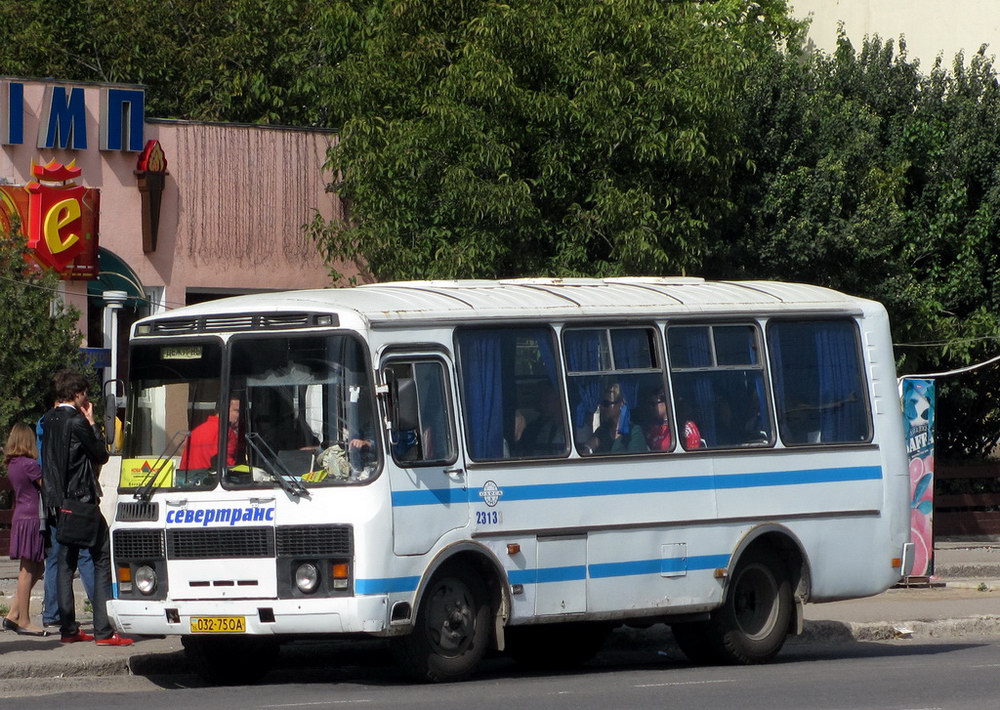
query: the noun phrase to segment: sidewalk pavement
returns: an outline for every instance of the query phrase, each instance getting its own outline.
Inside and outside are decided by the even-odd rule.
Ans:
[[[1000,542],[936,542],[935,573],[929,584],[896,589],[865,599],[806,605],[804,635],[790,639],[792,643],[948,638],[1000,638]],[[0,633],[0,679],[126,675],[166,675],[190,673],[178,637],[156,638],[140,637],[132,647],[108,648],[89,643],[61,644],[57,629],[55,635],[43,638],[20,636],[10,632]],[[666,643],[662,626],[647,630],[623,629],[612,643],[661,647]],[[18,563],[4,559],[0,561],[0,605],[9,600],[14,591]],[[37,585],[31,607],[36,619],[41,606],[41,585]],[[78,605],[86,597],[77,579]],[[89,632],[88,619],[81,608],[78,615]]]

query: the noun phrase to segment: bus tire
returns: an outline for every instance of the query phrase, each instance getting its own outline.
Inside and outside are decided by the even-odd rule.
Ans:
[[[393,639],[393,649],[397,659],[407,673],[417,680],[424,682],[451,682],[463,679],[473,672],[485,654],[491,633],[489,595],[482,579],[467,568],[456,565],[446,565],[433,576],[425,592],[411,634]]]
[[[769,549],[747,551],[736,566],[728,592],[722,605],[712,613],[709,621],[674,625],[674,635],[678,645],[688,658],[697,663],[756,664],[770,661],[783,646],[790,624],[793,607],[791,584],[780,559]]]
[[[182,643],[188,664],[197,675],[207,682],[214,685],[246,685],[259,683],[276,662],[280,647],[278,642],[270,638],[252,637],[231,638],[215,636],[183,636]]]
[[[573,622],[564,623],[508,627],[505,631],[505,650],[515,662],[528,668],[544,670],[560,670],[574,668],[590,660],[600,651],[612,629],[611,624],[599,622]]]

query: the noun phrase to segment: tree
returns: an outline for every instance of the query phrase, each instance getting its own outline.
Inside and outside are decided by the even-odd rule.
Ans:
[[[348,220],[314,224],[314,236],[329,259],[354,259],[376,278],[500,277],[539,273],[559,275],[682,272],[697,267],[707,246],[708,226],[730,209],[729,175],[740,158],[736,106],[741,72],[762,51],[795,34],[783,0],[699,2],[556,0],[509,4],[488,0],[457,3],[404,0],[362,6],[340,2],[344,15],[368,13],[344,60],[335,67],[323,99],[343,121],[340,142],[330,151],[329,167],[339,176],[332,188],[351,206]]]
[[[79,348],[82,338],[76,327],[79,314],[75,309],[67,308],[55,296],[58,289],[58,280],[54,273],[43,270],[25,259],[28,252],[25,239],[15,227],[12,234],[0,234],[0,303],[4,304],[0,318],[0,369],[0,434],[4,441],[14,423],[23,422],[31,425],[51,405],[49,387],[52,375],[59,370],[72,367],[88,373]]]
[[[147,114],[159,117],[235,122],[330,126],[335,119],[317,99],[317,88],[345,50],[347,33],[353,29],[329,3],[306,0],[79,0],[75,2],[51,2],[47,0],[8,0],[0,4],[0,75],[24,77],[55,77],[60,80],[138,83],[147,86]]]
[[[735,174],[733,193],[738,209],[718,224],[703,273],[716,278],[772,278],[817,283],[884,302],[891,316],[901,374],[947,370],[995,355],[1000,329],[1000,285],[997,274],[1000,246],[1000,92],[995,69],[982,50],[967,61],[960,54],[949,71],[940,59],[927,75],[891,43],[872,37],[858,51],[843,37],[835,53],[773,54],[754,68],[748,86],[742,136],[754,167]],[[939,443],[946,456],[984,455],[1000,441],[1000,376],[990,371],[939,383]]]

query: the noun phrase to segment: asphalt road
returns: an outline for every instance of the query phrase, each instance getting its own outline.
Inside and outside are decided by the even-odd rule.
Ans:
[[[698,667],[687,664],[675,650],[633,652],[622,648],[607,650],[579,671],[563,673],[527,673],[504,658],[489,659],[481,672],[468,682],[449,685],[413,685],[406,682],[379,648],[372,647],[329,658],[334,669],[284,667],[271,672],[262,685],[225,688],[207,687],[193,676],[32,679],[0,682],[0,706],[21,710],[107,708],[243,710],[247,708],[301,709],[358,707],[365,710],[411,708],[468,708],[476,710],[535,708],[578,710],[616,710],[620,708],[732,708],[743,710],[867,710],[876,708],[898,710],[960,710],[998,707],[997,676],[1000,671],[1000,641],[963,640],[934,642],[905,641],[826,644],[790,643],[773,664],[755,667]]]

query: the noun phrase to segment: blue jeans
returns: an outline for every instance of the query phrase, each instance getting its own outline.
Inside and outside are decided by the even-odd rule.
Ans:
[[[57,626],[61,623],[58,607],[59,598],[57,582],[57,572],[59,551],[61,546],[56,539],[56,527],[50,524],[49,529],[51,546],[48,550],[45,562],[44,583],[43,624],[47,626]],[[78,564],[78,570],[87,595],[93,605],[95,591],[94,582],[95,575],[93,562],[89,549],[83,548],[79,551]]]

